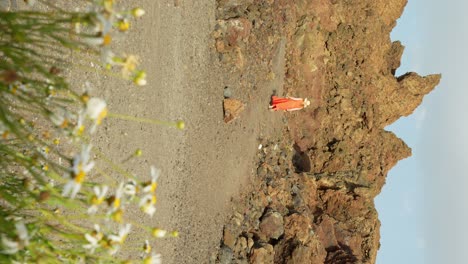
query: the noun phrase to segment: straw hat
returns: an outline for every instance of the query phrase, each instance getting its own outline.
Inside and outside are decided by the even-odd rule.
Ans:
[[[310,105],[310,101],[306,98],[304,100],[304,108],[308,107]]]

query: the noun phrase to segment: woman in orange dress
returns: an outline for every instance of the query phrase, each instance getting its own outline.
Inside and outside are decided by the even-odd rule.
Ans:
[[[303,98],[286,97],[286,98],[274,96],[272,96],[272,99],[271,104],[269,107],[270,110],[275,111],[281,110],[286,111],[291,111],[300,110],[310,105],[310,101],[306,98],[302,99]]]

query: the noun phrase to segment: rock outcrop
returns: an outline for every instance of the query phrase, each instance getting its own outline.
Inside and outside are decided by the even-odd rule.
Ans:
[[[390,33],[403,10],[407,0],[291,1],[218,0],[219,25],[215,31],[216,47],[222,61],[244,71],[247,64],[270,62],[276,46],[281,42],[286,43],[285,89],[290,95],[312,98],[312,106],[307,110],[289,114],[284,139],[263,139],[257,176],[252,181],[252,189],[241,198],[236,207],[232,221],[226,225],[232,241],[223,244],[232,250],[229,263],[374,263],[379,248],[380,224],[373,200],[383,187],[387,173],[398,161],[411,155],[411,150],[402,140],[384,128],[402,116],[410,115],[426,95],[439,83],[440,75],[419,76],[416,72],[395,76],[404,48],[400,42],[390,41]],[[218,259],[224,256],[220,250]]]

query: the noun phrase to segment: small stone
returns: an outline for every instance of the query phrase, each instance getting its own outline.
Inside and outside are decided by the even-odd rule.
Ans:
[[[267,170],[266,166],[261,165],[261,167],[260,165],[257,169],[257,174],[259,177],[263,177],[266,176],[267,172]]]
[[[230,264],[232,263],[233,253],[231,249],[227,247],[223,246],[220,250],[220,253],[218,258],[219,260],[219,264]]]
[[[245,252],[247,248],[247,239],[244,237],[240,237],[237,241],[236,245],[235,252],[240,253]]]
[[[223,244],[232,249],[234,249],[234,248],[236,241],[236,237],[230,230],[225,227],[224,229],[223,236]]]
[[[220,40],[217,40],[216,43],[216,50],[220,53],[226,52],[225,51],[225,46],[224,41]]]
[[[225,87],[224,90],[224,94],[223,92],[224,98],[230,98],[232,95],[232,91],[229,87]]]
[[[247,240],[247,246],[249,251],[250,251],[254,244],[254,240],[253,239],[249,237]]]
[[[232,220],[237,226],[241,226],[241,225],[244,220],[244,216],[241,214],[237,212],[235,212],[233,217]]]
[[[274,252],[274,248],[273,245],[269,244],[267,244],[263,247],[267,250],[268,253],[273,253]]]
[[[262,264],[273,263],[273,259],[274,255],[270,254],[266,248],[255,248],[252,253],[249,260],[251,264]]]
[[[281,214],[277,212],[268,212],[262,219],[260,225],[260,232],[268,238],[277,239],[284,233],[283,218]]]

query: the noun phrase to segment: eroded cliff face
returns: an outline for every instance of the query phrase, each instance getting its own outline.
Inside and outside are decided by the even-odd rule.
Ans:
[[[425,96],[439,83],[440,75],[420,76],[414,72],[395,77],[404,48],[400,42],[391,42],[390,33],[404,9],[407,0],[378,1],[372,0],[355,0],[343,1],[331,0],[303,1],[281,0],[274,1],[236,0],[219,0],[217,14],[219,22],[214,34],[221,61],[233,67],[242,76],[259,68],[251,65],[267,65],[255,73],[268,76],[279,47],[284,47],[284,95],[312,98],[312,107],[303,111],[287,114],[287,128],[282,139],[262,139],[257,174],[252,180],[250,190],[236,203],[232,218],[223,231],[224,236],[216,261],[223,263],[374,263],[379,247],[379,232],[380,224],[373,200],[381,192],[388,171],[400,160],[410,156],[412,151],[402,140],[384,128],[401,117],[411,114]]]

